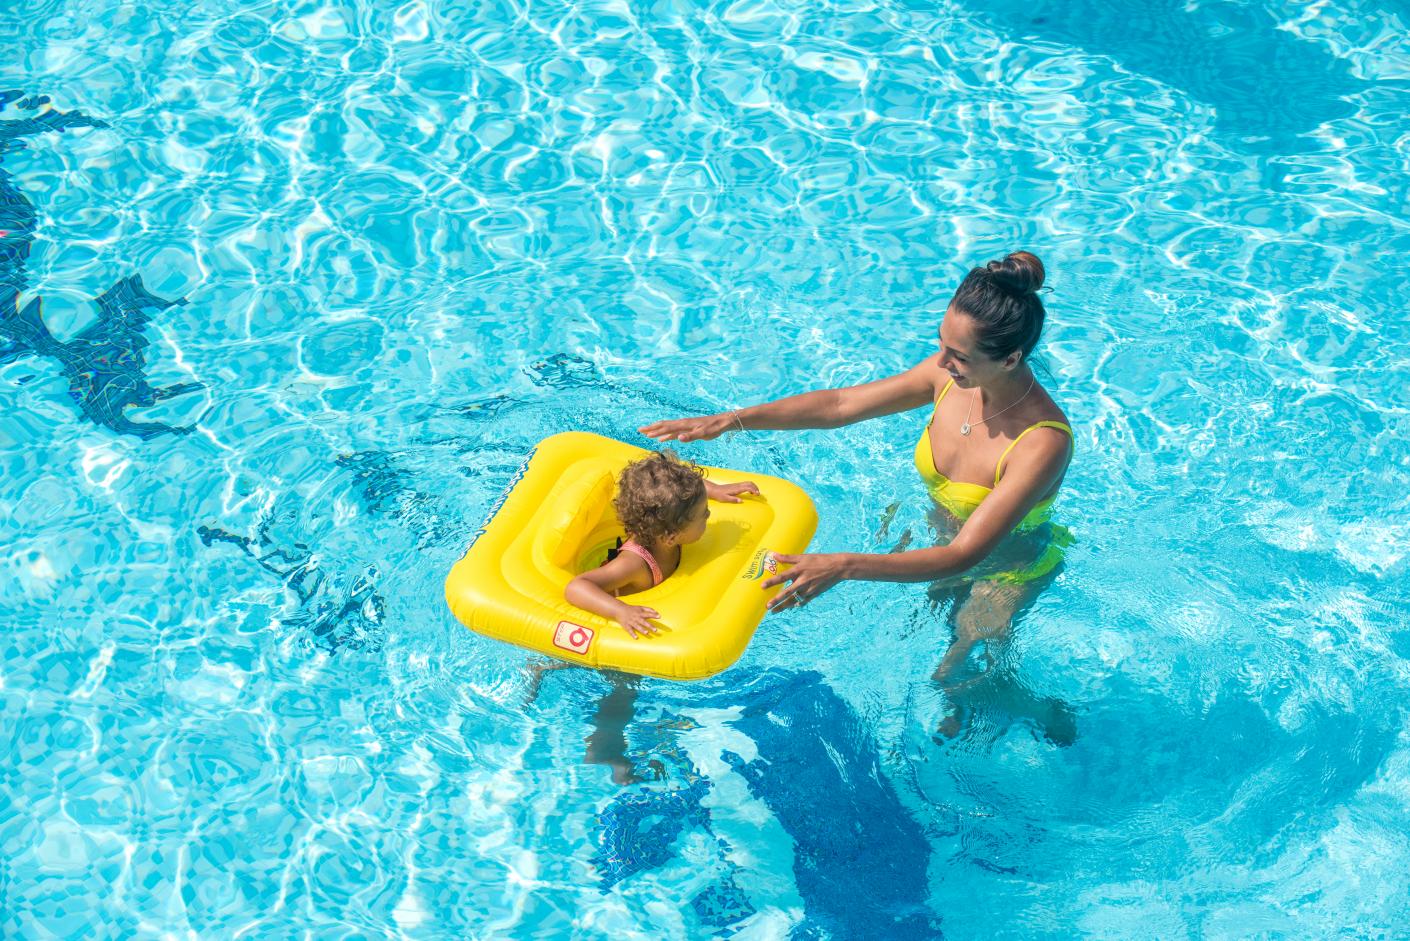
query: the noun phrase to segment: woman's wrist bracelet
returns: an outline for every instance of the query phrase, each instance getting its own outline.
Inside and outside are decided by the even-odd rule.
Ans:
[[[740,432],[746,431],[740,415],[740,410],[731,410],[729,414],[737,426]]]

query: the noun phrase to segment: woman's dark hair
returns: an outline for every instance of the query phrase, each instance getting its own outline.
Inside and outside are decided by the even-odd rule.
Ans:
[[[671,450],[665,449],[628,465],[621,473],[614,505],[619,519],[628,535],[639,542],[646,542],[682,532],[690,520],[691,513],[706,493],[703,470],[693,463],[680,460]]]
[[[950,303],[952,308],[975,319],[979,326],[978,349],[991,359],[1002,359],[1018,349],[1026,359],[1037,344],[1044,324],[1045,310],[1037,292],[1045,280],[1045,270],[1038,257],[1026,251],[1017,251],[981,267],[973,268],[961,283]]]

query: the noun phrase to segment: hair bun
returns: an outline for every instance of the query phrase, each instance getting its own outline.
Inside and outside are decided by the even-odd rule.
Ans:
[[[1045,278],[1045,270],[1040,260],[1030,252],[1018,251],[1009,254],[1003,260],[989,261],[986,267],[992,281],[998,286],[1012,293],[1020,295],[1035,293],[1043,285]]]

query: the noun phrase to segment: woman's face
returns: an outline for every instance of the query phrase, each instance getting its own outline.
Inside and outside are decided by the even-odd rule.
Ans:
[[[978,325],[972,317],[951,307],[942,318],[939,330],[940,351],[939,363],[961,388],[982,387],[1016,367],[1020,357],[1016,352],[1002,359],[992,359],[980,350],[978,344]]]

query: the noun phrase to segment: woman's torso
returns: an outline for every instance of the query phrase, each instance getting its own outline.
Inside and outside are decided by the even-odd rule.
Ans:
[[[1062,413],[1044,392],[1027,408],[997,427],[991,427],[989,422],[973,426],[969,437],[959,434],[973,391],[957,396],[954,381],[945,375],[928,422],[915,448],[915,464],[933,499],[959,521],[966,520],[998,484],[1018,443],[1030,434],[1050,427],[1071,436],[1071,430]],[[1060,479],[1015,528],[1016,533],[1031,530],[1047,521],[1052,503],[1061,484]],[[950,473],[939,470],[943,465]]]

